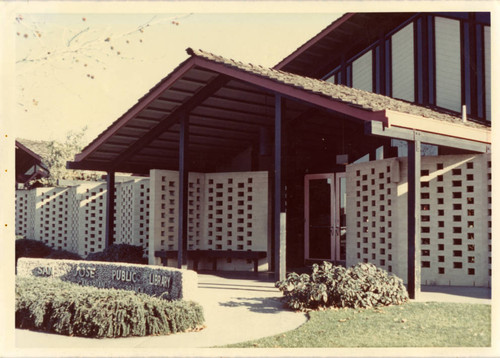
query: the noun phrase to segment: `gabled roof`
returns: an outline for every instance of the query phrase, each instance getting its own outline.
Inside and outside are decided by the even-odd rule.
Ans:
[[[32,156],[36,158],[41,161],[48,156],[49,150],[49,146],[50,142],[48,141],[37,140],[33,140],[21,138],[16,138],[16,146],[22,147],[25,150],[30,152]]]
[[[351,57],[371,45],[380,38],[380,35],[395,28],[409,19],[417,13],[346,13],[309,40],[277,64],[273,68],[316,78],[321,78],[340,64],[343,60],[347,61]]]
[[[44,158],[47,154],[47,146],[48,142],[44,141],[36,141],[24,139],[17,139],[15,142],[16,182],[25,183],[36,178],[48,177],[49,172],[46,166],[43,162]]]
[[[419,129],[421,119],[425,117],[430,121],[457,127],[459,135],[482,142],[489,142],[489,128],[475,123],[462,123],[461,119],[447,113],[439,112],[387,97],[278,70],[239,62],[199,50],[187,49],[190,57],[140,99],[136,104],[83,150],[68,167],[75,169],[85,169],[145,172],[152,168],[176,169],[178,161],[179,133],[179,118],[189,112],[190,124],[190,150],[196,153],[199,162],[209,162],[212,157],[237,153],[258,142],[261,128],[272,127],[274,122],[274,94],[293,100],[287,102],[285,118],[292,119],[297,117],[311,106],[319,108],[359,121],[376,121],[391,125],[404,121],[405,125]],[[449,128],[444,126],[445,133]]]
[[[485,126],[479,123],[471,122],[462,123],[462,119],[458,117],[451,112],[441,111],[416,105],[406,101],[342,85],[338,85],[325,81],[294,74],[275,69],[265,68],[261,66],[256,66],[239,62],[199,50],[188,49],[188,53],[194,56],[202,57],[210,61],[220,63],[230,67],[253,73],[259,76],[268,78],[280,83],[288,85],[305,91],[323,96],[329,99],[355,107],[375,112],[377,111],[390,110],[408,114],[446,121],[454,123],[458,123],[477,128],[484,128]]]

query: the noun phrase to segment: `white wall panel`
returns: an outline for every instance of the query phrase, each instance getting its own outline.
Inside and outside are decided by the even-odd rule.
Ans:
[[[105,247],[106,213],[106,209],[107,187],[106,183],[97,183],[95,184],[82,185],[78,187],[78,197],[80,206],[79,215],[79,254],[85,256],[90,253],[103,251]]]
[[[457,20],[453,20],[440,17],[435,17],[435,24],[436,68],[436,102],[438,106],[455,111],[460,112],[462,103],[461,96],[461,74],[460,29],[460,22]]]
[[[149,231],[149,179],[134,179],[126,182],[116,184],[115,211],[115,235],[114,239],[116,244],[123,243],[142,247],[147,256]]]
[[[398,159],[389,159],[349,165],[346,170],[347,196],[346,201],[347,223],[347,247],[346,258],[348,267],[360,262],[370,262],[401,277],[401,270],[397,267],[398,261],[398,213],[396,209],[397,201],[397,181],[399,174]]]
[[[391,40],[392,52],[392,97],[405,100],[412,102],[415,100],[414,85],[415,81],[414,70],[414,36],[413,23],[411,23],[393,35]]]
[[[35,204],[36,206],[35,190],[16,190],[16,199],[15,203],[16,217],[16,224],[15,231],[16,235],[23,236],[26,238],[32,239],[34,238],[35,222]]]
[[[224,250],[245,251],[250,250],[267,251],[268,237],[268,193],[267,172],[199,173],[191,172],[189,176],[188,205],[188,250]],[[153,252],[163,250],[177,250],[178,216],[178,172],[153,169],[150,173],[151,183],[151,207],[149,263],[161,264],[155,257]],[[218,259],[218,268],[229,270],[253,270],[253,261],[230,259],[225,260]],[[199,264],[199,269],[211,269],[211,262],[203,259]],[[260,270],[267,269],[267,259],[263,259],[259,266]],[[176,265],[176,259],[168,259],[168,265]],[[192,265],[191,260],[188,265]]]
[[[486,106],[486,119],[491,122],[491,34],[491,30],[489,26],[484,26],[484,48],[485,54],[484,52],[485,60],[485,86],[486,94],[485,92]]]
[[[373,81],[372,74],[373,70],[372,63],[372,51],[368,51],[367,53],[363,55],[359,58],[353,61],[352,67],[353,71],[352,78],[352,86],[355,88],[371,92],[373,91]]]
[[[424,285],[491,286],[491,156],[486,155],[458,155],[422,157],[421,198],[421,280]],[[354,164],[347,167],[347,265],[351,266],[359,262],[371,262],[392,272],[406,281],[407,275],[407,158],[391,159]]]

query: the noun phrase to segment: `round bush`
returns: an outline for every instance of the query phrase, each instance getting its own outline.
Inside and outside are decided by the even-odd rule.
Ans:
[[[321,307],[342,307],[361,308],[401,304],[408,301],[408,294],[402,280],[396,276],[370,263],[360,263],[347,269],[340,266],[333,266],[330,262],[325,262],[321,265],[314,264],[312,274],[299,274],[293,273],[289,274],[285,280],[276,282],[276,286],[283,292],[285,303],[291,308],[297,310],[317,309]]]
[[[20,239],[15,241],[15,254],[16,264],[19,257],[40,258],[44,258],[48,256],[52,252],[52,248],[51,248],[41,241],[28,239]]]
[[[44,258],[51,259],[58,259],[77,260],[82,260],[81,256],[75,253],[65,250],[52,250],[52,252],[47,256]]]
[[[126,244],[112,244],[103,251],[101,252],[91,253],[87,255],[86,260],[91,261],[118,262],[145,264],[148,262],[144,255],[142,246],[138,246]]]
[[[199,304],[189,301],[169,301],[130,291],[110,289],[100,289],[93,287],[85,287],[55,279],[35,277],[17,277],[16,282],[15,321],[17,328],[31,329],[66,335],[99,338],[105,338],[170,334],[200,328],[204,322],[203,309]]]

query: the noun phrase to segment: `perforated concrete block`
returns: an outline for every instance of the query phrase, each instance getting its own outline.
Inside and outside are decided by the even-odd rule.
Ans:
[[[491,161],[489,153],[484,155],[455,155],[428,157],[422,157],[421,166],[421,195],[420,232],[421,284],[444,285],[487,286],[491,284]],[[363,163],[347,166],[347,186],[348,192],[347,209],[348,213],[347,260],[348,266],[360,261],[367,261],[388,269],[405,280],[407,272],[407,158],[399,158]],[[399,168],[399,181],[395,183],[395,172],[391,176],[393,184],[385,183],[384,190],[390,189],[395,195],[386,192],[382,199],[381,174],[385,168],[394,168],[397,160]],[[386,212],[386,229],[382,228],[382,212]],[[387,246],[381,243],[382,239],[387,241]],[[376,217],[377,223],[371,222]]]
[[[243,251],[250,250],[267,251],[268,219],[268,185],[266,172],[240,172],[236,173],[189,173],[188,202],[188,250],[238,250]],[[155,199],[151,203],[150,237],[155,246],[149,250],[150,262],[154,262],[154,251],[163,250],[177,250],[178,234],[178,171],[154,170],[150,172],[151,184],[151,197]],[[235,269],[242,270],[253,269],[253,265],[244,260],[235,260],[230,262],[221,259],[218,268],[231,270]],[[211,262],[203,260],[198,264],[200,269],[211,267]],[[177,264],[169,259],[168,265]],[[266,268],[266,262],[261,265]]]

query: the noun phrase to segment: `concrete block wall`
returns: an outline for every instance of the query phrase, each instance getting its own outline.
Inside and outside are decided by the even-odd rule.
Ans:
[[[78,236],[79,240],[79,254],[85,256],[91,253],[103,251],[105,247],[106,213],[107,187],[106,183],[96,183],[94,184],[85,184],[77,187],[77,198],[80,207],[79,214],[79,232]]]
[[[130,184],[132,186],[133,198],[133,212],[132,219],[133,217],[132,233],[131,237],[127,237],[118,235],[115,239],[116,241],[125,243],[127,240],[134,245],[142,246],[147,257],[149,245],[150,195],[150,180],[145,178],[137,180]]]
[[[105,244],[107,184],[102,182],[86,182],[79,185],[67,187],[39,188],[30,190],[16,190],[16,235],[22,235],[27,238],[41,241],[56,249],[62,249],[77,253],[83,257],[90,253],[104,250]],[[116,184],[115,205],[116,210],[115,221],[115,243],[125,243],[143,246],[147,255],[149,228],[149,179],[134,179],[127,182]]]
[[[114,227],[115,225],[114,237],[119,239],[121,243],[130,244],[134,244],[133,232],[134,216],[134,181],[129,181],[116,186],[115,191],[115,214]]]
[[[458,155],[423,157],[421,168],[421,284],[438,285],[491,286],[491,168],[491,155],[484,155]],[[386,268],[405,280],[407,275],[407,158],[398,158],[351,165],[347,169],[347,218],[348,222],[347,241],[347,264],[352,265],[360,261],[371,262],[379,266]],[[387,172],[389,167],[399,167],[399,175],[393,173],[391,189],[384,184],[385,188],[398,193],[390,198],[387,192],[383,194],[380,180],[385,167]],[[385,247],[381,244],[383,240],[389,241]],[[388,216],[383,218],[384,211]]]
[[[134,245],[143,247],[145,254],[147,254],[148,250],[149,222],[149,179],[134,179],[116,185],[115,194],[115,230],[114,235],[115,243],[120,243]]]
[[[154,252],[161,250],[177,250],[178,244],[178,229],[179,215],[178,210],[179,190],[179,175],[177,171],[161,170],[152,170],[150,173],[150,188],[151,202],[149,226],[150,240],[149,252],[150,260],[150,264],[161,264],[160,259],[154,259]],[[202,235],[203,219],[202,211],[203,195],[204,175],[199,173],[189,173],[188,200],[188,249],[192,250],[199,249],[203,249]],[[175,265],[174,259],[172,265]]]
[[[267,251],[268,241],[268,185],[267,172],[238,172],[234,173],[211,173],[205,175],[205,201],[204,205],[205,213],[204,244],[206,249],[215,250],[254,251]],[[254,261],[248,260],[227,258],[218,260],[218,268],[230,270],[252,270]],[[259,261],[259,270],[267,270],[267,258]]]
[[[75,252],[78,245],[75,235],[78,228],[78,220],[76,213],[78,209],[75,205],[75,199],[74,201],[75,192],[74,188],[39,188],[34,189],[35,195],[35,208],[34,233],[33,237],[27,237],[41,241],[54,248]]]
[[[189,173],[188,204],[188,250],[250,250],[267,251],[268,221],[268,188],[266,172],[240,172],[236,173]],[[149,264],[161,264],[160,260],[154,257],[154,252],[161,250],[177,250],[178,216],[178,171],[153,170],[150,172],[151,188],[151,207]],[[218,259],[218,268],[225,270],[253,270],[253,261],[230,259]],[[201,261],[198,269],[210,269],[212,264],[207,261]],[[259,263],[259,269],[265,270],[269,266],[266,258]],[[174,267],[177,263],[176,259],[170,259],[167,264]],[[189,261],[188,266],[192,267],[193,262]]]
[[[370,262],[397,275],[400,271],[399,264],[398,228],[399,224],[398,215],[398,184],[400,177],[399,160],[392,159],[349,165],[346,170],[347,184],[346,189],[347,239],[346,260],[348,266],[361,262]]]
[[[16,199],[15,203],[16,219],[16,226],[15,230],[17,235],[27,237],[34,238],[35,218],[35,204],[36,206],[35,197],[35,190],[16,190]]]

